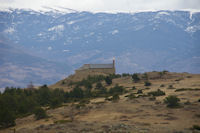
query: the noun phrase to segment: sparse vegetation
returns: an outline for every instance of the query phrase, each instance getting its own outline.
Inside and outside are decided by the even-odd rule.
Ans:
[[[168,104],[167,105],[167,107],[173,108],[178,107],[180,106],[179,102],[180,100],[177,96],[173,95],[171,95],[169,96],[164,99],[164,103]]]
[[[100,82],[99,81],[96,85],[95,89],[102,89],[103,87],[102,83]]]
[[[147,80],[148,80],[148,74],[146,73],[144,73],[142,77],[142,79]]]
[[[24,122],[28,120],[31,122],[41,123],[43,126],[38,125],[34,127],[42,130],[47,128],[48,130],[50,125],[44,125],[47,123],[55,122],[52,127],[53,131],[57,125],[75,121],[73,119],[79,119],[81,114],[89,113],[80,119],[84,120],[92,118],[92,115],[96,114],[106,118],[106,115],[98,114],[104,112],[98,111],[105,108],[105,111],[121,111],[122,113],[119,117],[115,117],[117,121],[126,121],[133,118],[128,115],[137,112],[133,117],[138,117],[145,113],[139,113],[143,111],[147,112],[146,109],[149,109],[148,113],[150,114],[153,122],[155,122],[154,116],[149,113],[152,111],[163,117],[164,120],[174,120],[174,123],[181,121],[178,119],[184,115],[180,111],[180,116],[177,112],[171,111],[166,113],[166,111],[161,100],[164,97],[156,97],[158,96],[162,96],[166,94],[172,94],[176,92],[180,92],[182,93],[177,93],[181,98],[183,104],[180,104],[180,99],[176,96],[165,96],[164,102],[168,108],[175,108],[185,106],[183,109],[191,113],[191,115],[183,118],[193,119],[198,121],[200,116],[196,110],[199,105],[196,101],[200,102],[199,95],[196,91],[200,89],[193,87],[198,87],[198,83],[195,82],[197,75],[192,85],[181,82],[174,82],[175,79],[178,79],[177,73],[173,74],[168,74],[163,77],[167,79],[160,82],[158,72],[156,73],[148,73],[150,80],[154,86],[145,87],[143,83],[149,81],[144,78],[144,74],[138,74],[138,77],[141,77],[141,82],[135,83],[129,81],[131,74],[125,74],[113,82],[112,85],[108,86],[105,81],[106,76],[102,76],[105,78],[90,77],[78,82],[71,82],[69,87],[70,80],[66,80],[65,85],[61,85],[62,81],[57,83],[67,92],[65,92],[61,89],[51,89],[45,85],[33,90],[26,90],[14,88],[7,88],[5,92],[0,93],[0,128],[6,128],[15,125],[15,119],[18,118]],[[48,112],[49,118],[46,113],[43,118],[42,112],[37,118],[34,110],[40,108],[44,111],[50,109]],[[35,119],[44,119],[38,122],[36,122],[32,117],[22,118],[31,114],[35,114]],[[172,85],[168,87],[174,88],[173,85],[177,88],[173,90],[166,90],[166,89],[170,83]],[[165,87],[155,91],[156,86]],[[109,75],[110,79],[114,79],[116,75]],[[189,88],[178,88],[179,87],[184,85]],[[122,94],[126,94],[121,101]],[[112,102],[120,101],[121,102],[113,104]],[[81,128],[85,128],[85,124],[83,124]],[[120,85],[116,84],[114,87],[115,82],[119,83]],[[72,126],[76,122],[70,123]],[[185,92],[187,91],[192,91],[189,93]],[[189,96],[193,96],[192,100]],[[89,122],[87,126],[91,126]],[[120,86],[122,83],[125,86]],[[53,108],[62,107],[58,109]],[[190,125],[193,130],[195,129]],[[186,77],[185,80],[189,80]],[[104,100],[106,100],[112,101],[110,102]],[[181,108],[177,110],[183,110]],[[110,114],[114,116],[116,114]],[[184,77],[183,73],[181,76]]]
[[[176,89],[175,92],[186,91],[200,91],[200,88],[179,88],[181,89]]]
[[[176,89],[172,86],[174,85],[169,85],[167,89]]]
[[[122,73],[122,77],[127,77],[132,75],[128,73]]]
[[[161,84],[160,87],[165,87],[165,85],[163,84]]]
[[[198,125],[193,125],[192,129],[196,130],[200,130],[200,126]]]
[[[154,91],[148,92],[148,95],[157,96],[161,96],[165,95],[165,92],[159,89],[156,90],[158,91]]]
[[[112,78],[108,76],[105,78],[105,81],[107,85],[111,85],[112,83]]]
[[[117,102],[120,98],[118,94],[115,94],[113,95],[111,100],[114,102]]]
[[[145,90],[148,90],[152,88],[146,87]]]
[[[188,105],[190,105],[192,103],[188,100],[183,104]]]
[[[137,91],[137,94],[142,94],[143,92],[141,89]]]
[[[132,99],[136,98],[135,94],[132,93],[126,96],[128,96],[128,99],[132,100]]]
[[[140,79],[138,75],[138,73],[137,75],[136,73],[132,75],[132,79],[135,83],[136,82],[140,81]]]
[[[111,94],[121,94],[125,91],[123,87],[124,86],[119,86],[117,83],[114,87],[110,88],[109,93],[109,94],[113,95]]]
[[[57,120],[59,121],[54,121],[55,124],[62,124],[70,122],[73,122],[70,120]]]
[[[148,98],[150,99],[148,100],[152,101],[156,100],[156,97],[154,96],[152,96]]]
[[[132,90],[136,90],[136,87],[134,86],[133,85]]]
[[[151,86],[151,82],[147,81],[145,81],[144,84],[144,86]]]

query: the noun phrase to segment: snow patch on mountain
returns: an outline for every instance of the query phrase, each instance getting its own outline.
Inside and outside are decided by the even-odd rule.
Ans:
[[[71,25],[75,23],[75,21],[70,21],[66,23],[69,25]]]
[[[187,27],[185,31],[189,33],[193,33],[199,30],[200,30],[200,25],[193,25],[195,26],[191,26]]]
[[[71,50],[66,50],[68,49],[64,50],[62,51],[64,52],[69,52]]]
[[[52,50],[52,47],[50,46],[46,49],[51,50]]]
[[[9,34],[13,34],[15,31],[16,30],[12,27],[7,28],[9,29],[4,30],[4,33]]]
[[[118,30],[114,30],[110,32],[112,33],[110,34],[114,35],[120,32]]]
[[[59,25],[52,27],[47,30],[50,31],[60,32],[64,30],[64,25]]]

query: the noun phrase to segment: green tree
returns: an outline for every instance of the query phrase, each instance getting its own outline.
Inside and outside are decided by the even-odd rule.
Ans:
[[[112,83],[112,78],[110,76],[106,76],[105,81],[107,85],[111,85]]]
[[[84,97],[84,93],[82,89],[78,87],[75,87],[71,92],[70,94],[72,98],[79,98],[79,99]]]
[[[138,75],[138,73],[137,75],[136,73],[132,75],[132,79],[135,83],[136,82],[140,81],[140,79]]]
[[[16,120],[14,112],[8,108],[8,107],[4,101],[3,102],[4,98],[3,100],[1,96],[0,99],[0,128],[8,128],[6,127],[14,126],[15,124],[15,118]]]
[[[42,119],[47,117],[46,111],[40,107],[37,107],[34,112],[36,120]]]
[[[102,89],[103,87],[102,83],[100,82],[99,81],[96,85],[95,89]]]
[[[174,108],[174,107],[178,107],[180,104],[179,103],[180,99],[178,98],[176,97],[178,96],[172,95],[169,96],[164,99],[164,103],[168,104],[167,105],[167,107]]]
[[[144,86],[151,86],[151,82],[147,81],[145,81],[144,84]]]
[[[112,97],[112,101],[117,102],[120,98],[118,94],[114,94]]]
[[[50,107],[53,108],[59,107],[62,103],[62,102],[59,98],[55,97],[51,99],[50,103]]]

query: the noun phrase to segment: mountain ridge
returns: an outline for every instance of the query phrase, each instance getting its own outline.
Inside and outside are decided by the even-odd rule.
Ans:
[[[18,45],[30,54],[50,61],[67,65],[71,67],[62,71],[64,73],[72,73],[77,68],[86,63],[107,63],[111,62],[112,58],[116,57],[117,73],[128,73],[151,71],[158,71],[167,70],[177,72],[182,72],[199,73],[200,59],[200,48],[199,44],[200,40],[200,13],[193,13],[186,11],[164,11],[150,12],[128,13],[118,13],[114,14],[104,13],[78,12],[64,14],[52,13],[32,13],[31,11],[19,10],[14,10],[11,12],[0,12],[0,33],[5,36],[12,42],[12,45]]]

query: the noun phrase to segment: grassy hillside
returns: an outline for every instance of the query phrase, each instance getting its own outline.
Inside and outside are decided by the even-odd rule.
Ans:
[[[100,132],[130,132],[161,133],[182,132],[187,133],[198,132],[200,124],[200,74],[174,73],[163,71],[165,72],[151,72],[137,75],[139,79],[137,82],[133,81],[133,75],[129,74],[110,76],[112,83],[110,84],[105,80],[106,76],[98,77],[98,78],[94,76],[89,78],[85,77],[84,80],[74,80],[72,76],[49,87],[63,88],[68,93],[78,86],[80,88],[85,92],[89,89],[92,91],[90,98],[83,93],[83,98],[75,99],[72,96],[69,101],[56,108],[45,107],[48,117],[40,120],[36,120],[33,114],[26,117],[16,119],[16,126],[1,130],[0,133],[8,133],[15,128],[17,132],[24,132],[28,133],[37,132],[51,133],[56,132]],[[178,99],[176,104],[176,100],[169,97],[173,95]],[[106,92],[100,93],[102,88],[106,88]],[[169,99],[173,100],[171,103]],[[89,85],[91,82],[92,86]]]

